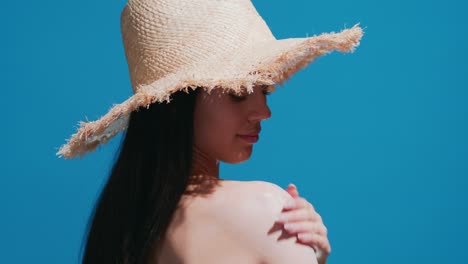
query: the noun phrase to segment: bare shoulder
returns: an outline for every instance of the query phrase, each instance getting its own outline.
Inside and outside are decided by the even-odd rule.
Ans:
[[[282,202],[286,202],[287,200],[291,198],[291,197],[288,192],[276,184],[270,182],[262,181],[254,181],[251,183],[255,186],[252,187],[255,188],[263,195],[267,197],[271,197],[277,199],[278,199]]]
[[[292,198],[286,191],[279,186],[273,183],[264,181],[235,181],[226,183],[219,196],[222,197],[222,205],[224,206],[228,204],[233,207],[241,211],[249,212],[249,210],[253,210],[257,211],[259,209],[270,210],[270,214],[277,214],[281,212],[284,205],[288,200]]]
[[[254,205],[264,208],[271,209],[274,214],[280,213],[285,204],[288,200],[292,198],[288,192],[279,186],[274,183],[263,181],[252,181],[250,186],[251,190],[248,196],[247,194],[245,198],[252,199],[257,203]]]
[[[259,193],[268,197],[273,196],[283,199],[289,199],[291,196],[283,189],[279,186],[277,184],[265,181],[246,181],[244,182],[236,182],[237,184],[236,188],[254,190],[252,191],[256,191],[251,194]]]
[[[253,181],[249,182],[241,182],[231,185],[231,188],[226,192],[231,194],[230,202],[226,203],[224,208],[218,212],[224,215],[223,221],[241,243],[250,249],[252,254],[256,256],[261,263],[315,263],[316,259],[315,253],[311,247],[299,243],[295,235],[290,235],[283,229],[283,225],[276,223],[277,218],[281,212],[286,202],[292,198],[288,193],[276,184],[262,181]]]
[[[251,221],[257,219],[273,223],[281,212],[285,204],[291,197],[287,192],[277,185],[273,183],[262,181],[224,181],[216,191],[210,198],[208,204],[204,202],[203,207],[214,217],[232,225],[243,224],[243,220],[247,220]]]
[[[289,263],[303,263],[314,264],[315,254],[312,248],[298,243],[296,237],[290,235],[283,230],[283,225],[275,223],[285,204],[291,197],[288,193],[276,184],[262,181],[222,181],[210,194],[187,198],[176,213],[167,234],[165,252],[177,252],[178,256],[185,256],[189,259],[197,258],[201,255],[211,259],[219,259],[223,257],[229,257],[233,263],[266,263],[270,264]],[[217,261],[204,260],[200,263],[217,263]]]

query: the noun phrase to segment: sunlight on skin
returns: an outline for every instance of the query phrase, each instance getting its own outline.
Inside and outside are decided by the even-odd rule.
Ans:
[[[204,189],[209,189],[202,183],[210,179],[214,180],[219,179],[219,160],[232,164],[243,162],[251,157],[254,145],[261,130],[261,122],[271,116],[266,97],[272,88],[267,86],[255,86],[250,94],[245,90],[239,93],[219,89],[208,92],[202,89],[197,98],[194,116],[194,147],[192,175],[203,175],[198,182],[193,183],[193,190]],[[290,206],[286,205],[281,215],[286,219],[278,219],[277,222],[282,224],[286,232],[297,237],[297,242],[314,248],[319,264],[324,264],[330,252],[330,247],[327,237],[327,232],[320,216],[309,202],[300,196],[295,185],[290,184],[286,190],[292,198]],[[192,183],[187,187],[192,187]]]

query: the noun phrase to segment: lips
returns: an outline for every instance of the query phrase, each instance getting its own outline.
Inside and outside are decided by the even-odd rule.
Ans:
[[[248,143],[256,143],[259,139],[259,135],[258,133],[256,134],[240,135],[238,136],[242,139]]]

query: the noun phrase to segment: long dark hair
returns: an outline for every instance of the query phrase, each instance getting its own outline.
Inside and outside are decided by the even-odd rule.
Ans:
[[[192,159],[193,131],[193,116],[196,94],[199,89],[187,93],[180,91],[172,95],[170,103],[154,103],[147,108],[143,107],[131,113],[129,124],[120,148],[119,154],[113,167],[109,178],[100,195],[88,224],[86,244],[82,262],[87,264],[118,263],[145,263],[159,238],[163,238],[181,197],[185,190],[189,179]]]

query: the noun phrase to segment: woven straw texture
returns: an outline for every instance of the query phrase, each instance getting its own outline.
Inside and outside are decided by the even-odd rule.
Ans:
[[[244,89],[251,92],[254,85],[269,85],[280,84],[317,57],[332,51],[351,52],[358,45],[363,33],[358,25],[338,33],[331,33],[305,38],[296,38],[277,40],[249,0],[129,0],[121,14],[121,31],[134,95],[122,103],[112,107],[109,112],[96,121],[88,122],[80,122],[78,130],[56,154],[68,158],[86,155],[127,127],[129,114],[140,107],[159,102],[170,101],[170,95],[176,91],[193,89],[200,87],[209,90],[216,88],[231,89],[237,91]]]

